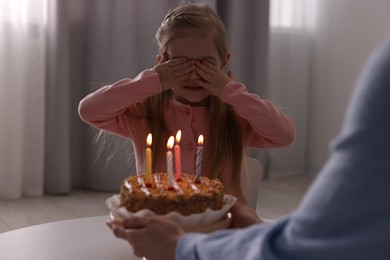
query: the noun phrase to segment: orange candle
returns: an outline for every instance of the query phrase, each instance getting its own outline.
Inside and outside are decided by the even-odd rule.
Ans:
[[[147,145],[145,153],[145,171],[146,181],[147,183],[151,183],[152,181],[152,152],[151,148],[152,140],[152,135],[150,132],[147,137]]]
[[[179,130],[176,135],[176,143],[174,147],[175,161],[176,179],[179,180],[180,180],[181,174],[181,155],[180,146],[181,134],[181,130]]]
[[[167,171],[168,175],[169,187],[173,187],[174,183],[174,179],[173,164],[173,160],[172,149],[174,142],[174,137],[172,136],[168,139],[167,146]]]

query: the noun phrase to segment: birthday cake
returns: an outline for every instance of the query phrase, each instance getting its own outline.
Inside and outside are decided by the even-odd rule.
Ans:
[[[124,207],[131,212],[136,212],[143,209],[148,209],[159,215],[163,215],[169,212],[175,211],[187,216],[192,214],[205,212],[207,208],[214,210],[219,210],[223,207],[225,195],[223,185],[219,179],[212,179],[202,176],[196,181],[195,176],[182,173],[179,180],[169,182],[167,173],[154,173],[152,182],[146,183],[144,175],[136,176],[132,176],[126,179],[122,184],[120,190],[120,207]]]

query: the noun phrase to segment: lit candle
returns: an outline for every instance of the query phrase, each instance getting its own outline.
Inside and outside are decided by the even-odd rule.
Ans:
[[[145,169],[146,181],[147,183],[151,183],[152,181],[152,152],[151,148],[152,140],[152,135],[150,132],[147,137],[147,145],[145,153]]]
[[[176,179],[179,180],[180,180],[181,174],[181,156],[180,145],[179,145],[181,138],[181,130],[179,130],[176,135],[176,143],[174,147],[175,161]]]
[[[196,157],[196,177],[195,182],[198,182],[202,173],[202,166],[203,148],[203,142],[204,140],[203,135],[200,135],[198,138],[198,143]]]
[[[173,165],[173,161],[172,148],[174,144],[174,137],[172,136],[168,139],[167,146],[167,154],[166,152],[167,158],[167,171],[168,175],[169,187],[173,187],[174,183],[174,178]]]

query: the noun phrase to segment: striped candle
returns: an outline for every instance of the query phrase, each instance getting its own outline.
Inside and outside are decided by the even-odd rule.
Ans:
[[[181,155],[180,146],[181,134],[181,130],[179,130],[176,135],[176,143],[174,146],[175,163],[176,179],[179,180],[180,180],[181,174]]]
[[[167,158],[167,171],[168,175],[169,187],[173,187],[174,183],[174,179],[173,164],[172,148],[174,143],[174,137],[172,136],[168,139],[167,146],[167,154],[166,152]]]
[[[202,173],[202,166],[203,148],[203,142],[204,140],[203,135],[200,135],[198,138],[198,143],[196,157],[196,177],[195,182],[198,182]]]

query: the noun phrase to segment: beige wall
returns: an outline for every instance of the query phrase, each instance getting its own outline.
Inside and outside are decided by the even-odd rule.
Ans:
[[[314,39],[313,51],[311,91],[309,101],[307,164],[309,172],[316,172],[323,164],[328,156],[328,142],[337,135],[341,128],[345,110],[356,80],[371,51],[390,33],[390,1],[386,0],[316,0],[323,3],[319,5],[318,32]]]

